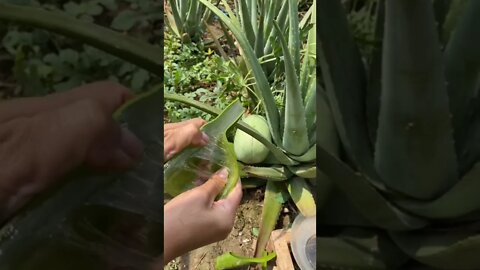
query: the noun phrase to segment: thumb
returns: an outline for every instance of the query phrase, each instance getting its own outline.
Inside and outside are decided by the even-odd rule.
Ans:
[[[215,198],[223,189],[224,188],[227,181],[228,175],[228,169],[226,168],[222,168],[222,169],[218,171],[206,182],[202,185],[200,187],[207,195],[209,199],[209,203],[213,202]]]

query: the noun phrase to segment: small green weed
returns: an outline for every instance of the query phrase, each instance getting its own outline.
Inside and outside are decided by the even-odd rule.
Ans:
[[[94,48],[81,43],[43,30],[13,25],[4,26],[4,30],[0,29],[0,56],[9,57],[12,64],[12,73],[8,76],[13,77],[22,90],[21,96],[39,96],[58,91],[64,91],[88,82],[107,79],[119,82],[129,87],[136,92],[141,92],[160,82],[159,78],[151,76],[148,72],[120,59]],[[0,0],[2,2],[42,7],[48,9],[61,10],[77,18],[102,25],[148,41],[155,44],[160,44],[164,30],[159,27],[163,18],[160,2],[143,0],[124,0],[120,1],[106,0],[72,1],[59,0],[49,1],[19,0]]]
[[[191,44],[182,44],[179,38],[169,32],[165,32],[164,49],[164,83],[165,91],[178,93],[210,105],[223,110],[232,101],[239,97],[246,108],[251,105],[246,90],[247,85],[241,75],[233,61],[224,59],[209,49],[204,48],[201,44],[189,43]],[[165,121],[170,122],[175,122],[190,118],[199,117],[210,120],[211,116],[196,109],[173,102],[165,101]]]

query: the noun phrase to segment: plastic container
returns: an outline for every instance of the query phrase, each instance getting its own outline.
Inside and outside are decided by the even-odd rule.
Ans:
[[[291,237],[291,247],[293,255],[297,264],[301,270],[316,270],[316,216],[306,218],[300,214],[295,218],[292,226]]]

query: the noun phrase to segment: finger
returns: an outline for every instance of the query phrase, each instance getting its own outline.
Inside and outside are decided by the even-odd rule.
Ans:
[[[132,92],[127,88],[120,84],[114,82],[108,81],[102,81],[84,85],[73,89],[67,92],[60,93],[53,96],[57,103],[63,104],[67,104],[73,102],[83,99],[93,99],[101,104],[106,113],[113,114],[115,110],[125,103],[125,102],[133,97]]]
[[[235,213],[239,206],[243,195],[241,183],[241,180],[239,179],[236,186],[235,187],[227,197],[227,198],[217,201],[215,206],[213,207],[218,207],[224,209],[227,213],[228,214],[235,215]]]
[[[187,147],[191,145],[196,146],[202,146],[208,144],[208,136],[199,130],[198,126],[192,123],[188,123],[190,124],[185,125],[179,130],[168,130],[164,131],[164,159],[167,160],[171,159],[174,155],[178,153]]]
[[[101,139],[97,140],[90,150],[86,160],[88,165],[101,169],[127,169],[133,166],[143,156],[143,145],[141,141],[137,139],[135,135],[129,131],[125,126],[121,128],[115,123],[111,131],[105,134]]]
[[[122,126],[119,130],[120,130],[120,137],[119,144],[116,146],[123,152],[129,156],[134,159],[138,159],[142,157],[143,153],[143,143],[136,136],[136,135],[131,132],[126,126]]]
[[[132,97],[132,95],[128,89],[118,84],[111,82],[96,82],[98,83],[89,84],[73,89],[70,91],[54,94],[44,97],[22,98],[0,103],[0,123],[21,117],[32,117],[39,113],[54,110],[72,103],[85,99],[92,99],[100,103],[105,111],[111,113],[128,99]]]
[[[213,202],[217,195],[222,191],[225,186],[227,179],[228,175],[228,171],[225,167],[214,174],[209,180],[199,187],[207,195],[209,204]]]
[[[209,138],[207,134],[201,131],[200,130],[198,126],[193,123],[190,124],[184,127],[184,132],[180,133],[181,137],[180,140],[184,142],[182,146],[183,147],[185,147],[191,144],[191,145],[196,146],[202,146],[208,144],[209,140]]]
[[[182,127],[186,125],[192,124],[197,127],[199,128],[203,126],[206,122],[206,121],[201,118],[193,118],[195,119],[191,119],[184,121],[176,123],[170,123],[165,125],[164,130],[168,130]]]

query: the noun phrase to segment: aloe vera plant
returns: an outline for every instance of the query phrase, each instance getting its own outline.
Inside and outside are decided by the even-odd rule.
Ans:
[[[198,42],[205,30],[207,24],[212,20],[212,13],[196,0],[168,0],[169,6],[165,10],[165,14],[167,18],[167,25],[175,34],[181,38],[183,42]]]
[[[235,0],[235,9],[229,13],[230,19],[234,16],[245,33],[248,42],[253,49],[256,56],[259,60],[269,81],[273,81],[274,72],[276,67],[279,72],[283,72],[283,66],[282,59],[277,55],[282,55],[282,50],[278,45],[278,39],[279,33],[285,33],[287,29],[290,16],[294,13],[289,13],[289,8],[288,1],[275,1],[269,0],[265,1],[243,0]],[[239,65],[244,65],[248,56],[244,53],[240,44],[239,49],[242,57]],[[298,26],[305,26],[310,14],[311,11],[304,17],[304,21]],[[273,25],[276,20],[280,27],[280,32]],[[296,52],[292,55],[296,57],[300,54]],[[299,43],[301,39],[293,41],[291,42]],[[298,11],[293,18],[298,18]],[[299,45],[294,48],[299,49]],[[296,37],[300,36],[297,33]]]
[[[337,155],[337,136],[329,106],[325,95],[317,95],[316,88],[315,48],[316,36],[315,28],[316,12],[316,0],[312,5],[305,20],[299,23],[297,0],[274,1],[263,1],[259,4],[255,1],[236,1],[241,12],[235,14],[226,1],[222,1],[226,14],[208,0],[200,0],[207,8],[211,10],[234,36],[255,82],[254,89],[264,111],[270,136],[265,136],[241,120],[235,126],[240,130],[248,134],[268,148],[269,154],[263,162],[252,164],[239,162],[240,174],[243,178],[261,178],[267,181],[262,220],[258,237],[255,256],[260,257],[263,253],[271,232],[274,228],[285,199],[292,198],[304,216],[316,215],[316,205],[312,188],[315,183],[316,172],[315,168],[317,123],[322,129],[320,144],[331,150],[332,155]],[[282,76],[274,82],[269,81],[268,70],[264,69],[262,57],[267,45],[260,32],[270,30],[268,40],[278,43],[285,64],[274,67],[282,71]],[[165,94],[165,98],[180,101],[212,114],[219,114],[219,111],[204,104],[186,99],[173,94]],[[273,9],[283,10],[285,21],[279,21],[279,16],[263,16],[261,11],[254,11],[257,5],[271,8],[270,15],[274,15]],[[283,106],[278,107],[274,100],[273,90],[278,83],[284,86]],[[264,26],[254,31],[244,31],[245,27],[256,22],[255,16],[262,17]],[[301,24],[310,26],[306,40],[302,43],[299,29]],[[320,185],[330,187],[328,178],[321,176]],[[317,110],[323,112],[317,121]],[[237,148],[245,148],[250,146],[246,144]]]
[[[480,178],[478,171],[478,124],[479,106],[477,93],[480,67],[480,28],[480,1],[466,1],[460,17],[456,5],[438,8],[439,1],[421,0],[393,0],[379,1],[376,35],[382,42],[382,46],[375,48],[371,59],[364,61],[352,36],[342,2],[335,0],[321,1],[318,17],[319,54],[320,67],[325,90],[346,156],[343,161],[327,152],[322,146],[317,145],[317,166],[334,182],[334,190],[323,207],[318,209],[320,226],[336,228],[334,233],[319,237],[317,243],[318,265],[329,268],[345,267],[355,269],[449,269],[480,269],[480,259],[476,255],[479,248],[478,221],[480,202],[476,193]],[[450,32],[452,24],[436,23],[452,16],[458,16],[454,29]],[[451,34],[442,39],[439,34],[446,32]]]
[[[0,268],[5,270],[52,269],[105,269],[114,268],[147,269],[155,259],[163,253],[163,226],[161,190],[152,191],[161,179],[162,149],[162,140],[160,136],[164,124],[157,120],[163,112],[162,101],[162,86],[160,85],[149,91],[138,96],[117,111],[113,117],[120,123],[127,125],[145,144],[145,152],[142,161],[133,171],[121,174],[98,174],[81,168],[68,176],[64,184],[56,187],[34,201],[15,216],[8,220],[2,220],[2,226],[0,230]],[[63,13],[23,6],[18,6],[0,3],[0,20],[49,30],[84,42],[139,66],[158,76],[163,76],[162,59],[163,55],[161,48],[96,25],[79,21]],[[130,233],[125,235],[126,228]]]

